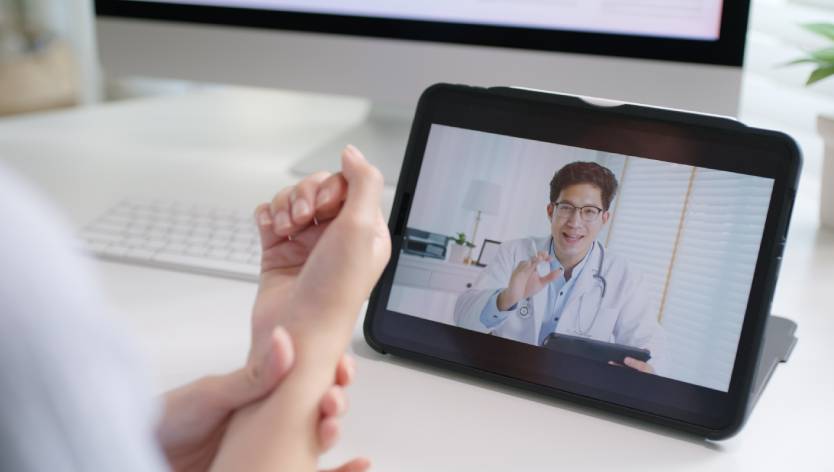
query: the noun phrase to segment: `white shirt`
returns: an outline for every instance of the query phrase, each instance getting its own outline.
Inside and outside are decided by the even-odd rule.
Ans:
[[[73,247],[72,239],[59,215],[19,179],[0,166],[0,337],[0,471],[160,471],[168,469],[155,438],[156,406],[133,351],[125,347],[130,345],[105,318],[103,304],[85,260]]]

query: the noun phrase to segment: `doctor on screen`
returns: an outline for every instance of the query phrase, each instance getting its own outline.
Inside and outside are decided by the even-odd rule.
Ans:
[[[573,162],[557,171],[550,183],[550,201],[546,208],[551,234],[546,237],[529,237],[503,243],[495,257],[470,290],[460,295],[455,307],[454,319],[458,326],[540,346],[550,333],[560,333],[649,349],[652,357],[647,363],[631,358],[625,358],[625,366],[647,373],[655,373],[663,357],[664,336],[655,311],[650,310],[648,295],[643,287],[642,276],[622,258],[606,250],[596,237],[611,217],[609,208],[618,187],[616,176],[608,169],[593,162]]]

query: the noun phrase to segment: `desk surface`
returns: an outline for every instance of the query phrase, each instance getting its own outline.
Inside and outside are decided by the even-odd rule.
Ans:
[[[797,137],[805,153],[806,163],[773,310],[799,322],[798,345],[789,364],[779,367],[744,430],[732,440],[713,444],[574,405],[451,374],[374,353],[365,344],[358,324],[351,347],[358,360],[358,379],[350,391],[351,409],[346,419],[344,440],[326,458],[329,463],[359,453],[373,458],[377,470],[551,470],[557,466],[565,470],[834,470],[829,448],[834,426],[834,376],[832,372],[834,321],[829,293],[834,286],[834,233],[818,230],[819,183],[822,144],[813,129],[815,112],[826,107],[834,111],[834,100],[808,97],[800,90],[788,90],[760,76],[746,77],[741,118],[750,124],[780,128]],[[154,197],[251,208],[297,178],[288,171],[291,163],[317,144],[361,119],[363,104],[354,100],[257,90],[217,88],[196,91],[184,96],[131,101],[84,109],[0,120],[0,157],[46,192],[68,215],[72,225],[83,224],[125,196]],[[256,288],[250,283],[96,261],[115,314],[137,337],[140,349],[147,355],[158,389],[169,388],[208,373],[229,370],[243,362],[248,346],[249,310]],[[385,209],[390,207],[394,189],[385,192]]]

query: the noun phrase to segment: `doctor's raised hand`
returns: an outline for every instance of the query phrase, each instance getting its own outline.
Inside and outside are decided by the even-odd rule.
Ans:
[[[383,177],[354,147],[348,146],[342,154],[342,172],[335,174],[317,173],[278,193],[271,203],[259,206],[257,213],[263,252],[261,280],[253,311],[251,360],[255,360],[268,351],[270,334],[276,325],[285,328],[293,341],[295,356],[294,363],[280,385],[265,399],[236,413],[223,440],[215,468],[254,471],[265,470],[315,470],[319,456],[325,448],[319,439],[319,426],[323,415],[318,401],[333,387],[337,367],[350,339],[361,306],[370,293],[390,257],[391,245],[389,233],[380,208]],[[367,462],[352,462],[354,469],[365,469]]]
[[[507,287],[500,292],[497,298],[497,308],[502,311],[509,310],[520,301],[536,294],[561,275],[563,270],[561,267],[550,272],[543,276],[539,275],[537,268],[539,263],[544,262],[550,262],[551,256],[544,252],[539,252],[529,259],[521,261],[512,272],[509,282]]]

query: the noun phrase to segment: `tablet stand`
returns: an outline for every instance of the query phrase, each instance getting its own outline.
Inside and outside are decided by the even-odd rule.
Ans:
[[[795,335],[797,324],[790,320],[779,316],[771,315],[768,320],[765,330],[764,341],[750,393],[752,399],[748,404],[748,413],[753,409],[776,367],[780,363],[787,362],[798,339]]]

